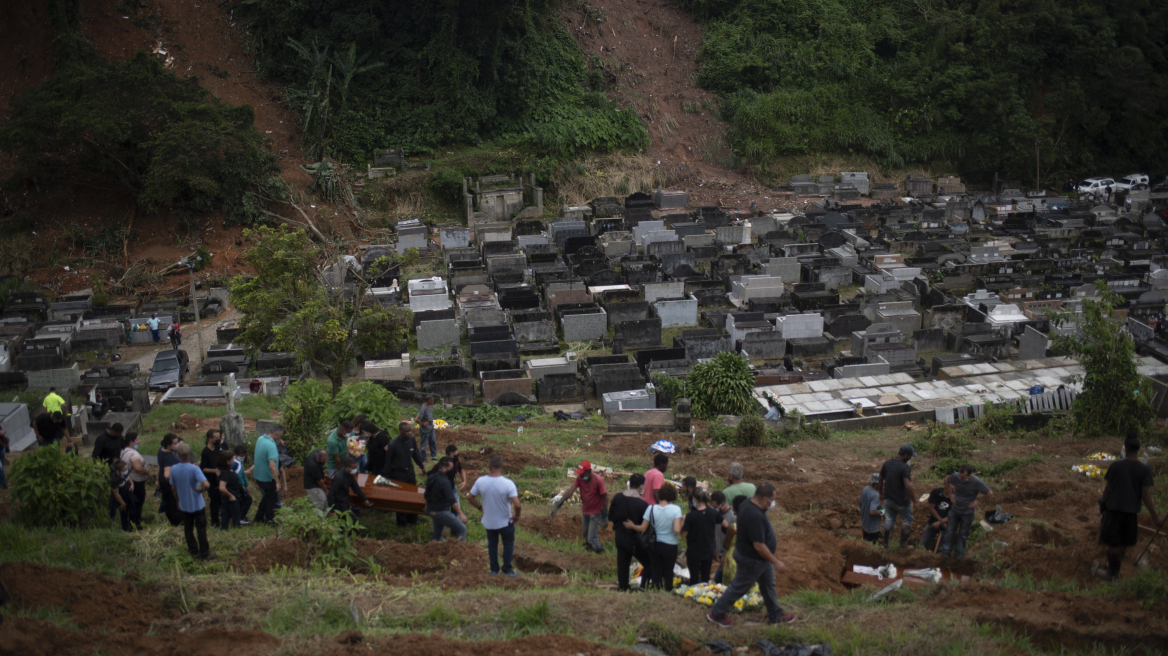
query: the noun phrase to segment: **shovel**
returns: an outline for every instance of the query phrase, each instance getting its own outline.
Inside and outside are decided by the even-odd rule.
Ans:
[[[1164,525],[1164,521],[1162,520],[1155,533],[1144,549],[1136,559],[1135,562],[1137,566],[1148,552],[1151,546],[1159,536]]]

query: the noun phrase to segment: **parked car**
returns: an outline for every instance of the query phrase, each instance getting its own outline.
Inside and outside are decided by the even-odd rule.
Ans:
[[[1114,191],[1115,182],[1112,178],[1100,177],[1092,177],[1085,180],[1076,187],[1076,191],[1081,194],[1102,194],[1106,192],[1108,186],[1112,186]]]
[[[1131,190],[1137,185],[1147,185],[1149,182],[1149,176],[1146,174],[1137,173],[1128,175],[1114,183],[1113,189],[1127,191]]]
[[[148,384],[148,390],[158,392],[163,392],[174,387],[182,386],[184,377],[189,372],[189,358],[185,350],[177,349],[164,349],[157,354],[151,369]]]

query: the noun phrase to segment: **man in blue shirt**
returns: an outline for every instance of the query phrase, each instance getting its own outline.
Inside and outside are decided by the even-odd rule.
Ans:
[[[210,487],[205,476],[200,468],[190,462],[193,452],[189,445],[180,444],[175,452],[180,459],[180,463],[171,467],[170,480],[184,523],[184,532],[188,549],[192,557],[203,560],[211,560],[214,556],[209,550],[206,530],[207,525],[205,504],[202,493]]]
[[[160,336],[159,329],[161,321],[156,314],[152,314],[151,318],[145,322],[152,333],[153,342],[158,343],[160,342]]]

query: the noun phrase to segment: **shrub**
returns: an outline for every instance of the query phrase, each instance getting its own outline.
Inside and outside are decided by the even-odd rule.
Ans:
[[[288,387],[285,397],[285,407],[283,415],[283,422],[285,429],[285,443],[291,456],[299,462],[304,460],[311,451],[323,445],[325,434],[334,426],[327,423],[331,402],[329,385],[319,380],[307,379],[295,383]]]
[[[758,405],[753,399],[754,375],[750,370],[747,361],[737,353],[723,352],[717,354],[712,360],[695,366],[686,378],[686,389],[692,404],[692,417],[699,419],[708,419],[721,415],[748,415],[757,413]]]
[[[42,448],[24,455],[15,462],[12,469],[13,493],[19,505],[19,514],[24,521],[34,524],[85,527],[95,521],[104,523],[110,490],[110,469],[104,463],[65,454],[56,448]]]
[[[737,446],[748,447],[758,447],[765,446],[767,441],[766,427],[761,418],[756,415],[749,415],[742,418],[737,428],[734,439]]]
[[[346,512],[332,515],[326,515],[318,510],[307,497],[302,497],[286,503],[276,514],[275,522],[280,530],[290,533],[302,543],[309,551],[307,555],[310,559],[318,558],[328,565],[348,565],[356,560],[356,550],[354,540],[354,532],[363,528],[350,513]]]
[[[345,385],[332,401],[331,413],[328,417],[329,427],[334,426],[344,419],[350,419],[358,414],[362,414],[381,429],[392,435],[396,433],[396,428],[399,421],[413,418],[414,413],[401,408],[393,394],[376,383],[366,381]]]
[[[972,443],[965,431],[960,428],[956,428],[942,422],[932,422],[930,426],[926,439],[928,445],[927,452],[938,458],[947,458],[964,459],[972,447]]]

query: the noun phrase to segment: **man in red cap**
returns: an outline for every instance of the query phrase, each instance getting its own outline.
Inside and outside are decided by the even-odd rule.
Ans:
[[[578,488],[581,496],[583,517],[582,522],[582,534],[584,541],[584,547],[598,553],[604,553],[598,537],[599,530],[606,520],[603,516],[607,509],[607,490],[602,477],[593,473],[591,463],[584,460],[576,470],[577,477],[565,500],[570,500]]]

